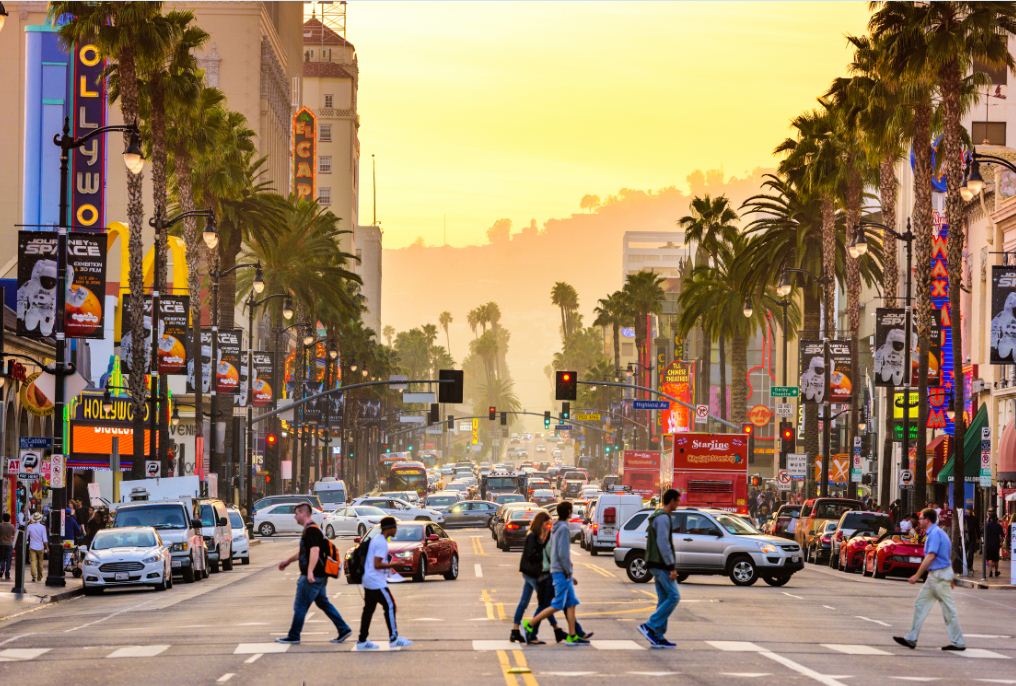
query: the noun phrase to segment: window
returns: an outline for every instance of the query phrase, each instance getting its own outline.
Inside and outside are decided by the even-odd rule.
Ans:
[[[1004,85],[1007,84],[1008,69],[1004,66],[992,66],[978,60],[974,60],[973,71],[978,72],[982,72],[988,75],[992,84]]]
[[[319,131],[319,140],[322,142],[332,142],[332,135],[331,124],[321,124]]]
[[[1003,146],[1006,145],[1006,126],[1005,122],[972,122],[971,131],[971,139],[974,144],[986,144]]]
[[[696,513],[687,513],[683,533],[694,535],[716,535],[719,531],[715,524],[705,515]]]
[[[320,187],[319,192],[318,201],[320,205],[325,206],[330,206],[331,200],[330,187]]]
[[[324,108],[333,108],[333,94],[326,94],[324,97]]]
[[[323,155],[319,157],[319,172],[322,174],[330,174],[332,170],[331,165],[332,156],[325,156]]]

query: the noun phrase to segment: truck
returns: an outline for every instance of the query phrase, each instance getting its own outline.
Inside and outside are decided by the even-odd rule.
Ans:
[[[122,481],[120,485],[120,503],[147,501],[181,500],[185,498],[193,500],[201,497],[200,490],[200,480],[197,475],[187,476],[140,479]]]
[[[480,494],[482,499],[489,500],[495,495],[502,494],[520,494],[527,498],[527,475],[523,473],[512,473],[504,471],[495,471],[480,477]]]
[[[715,508],[743,514],[748,513],[748,437],[742,434],[679,433],[674,435],[673,450],[662,453],[660,472],[660,490],[672,487],[680,491],[680,506],[685,507]]]

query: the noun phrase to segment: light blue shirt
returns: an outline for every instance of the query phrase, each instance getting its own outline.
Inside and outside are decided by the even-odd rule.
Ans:
[[[924,550],[925,554],[934,553],[935,558],[931,563],[929,567],[929,571],[933,571],[951,567],[951,544],[950,540],[943,530],[934,523],[927,529]]]

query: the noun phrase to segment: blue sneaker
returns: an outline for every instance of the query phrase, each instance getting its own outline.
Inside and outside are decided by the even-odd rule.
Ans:
[[[659,647],[663,648],[672,649],[676,649],[677,647],[676,643],[671,642],[664,637],[659,637],[658,639]]]
[[[638,630],[647,640],[652,648],[658,648],[663,647],[660,642],[660,640],[655,633],[647,624],[644,623],[638,626]]]

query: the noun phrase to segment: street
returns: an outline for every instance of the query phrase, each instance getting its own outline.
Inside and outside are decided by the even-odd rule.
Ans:
[[[297,547],[296,537],[274,537],[253,548],[251,565],[214,575],[205,583],[177,586],[167,593],[121,591],[21,609],[0,621],[0,672],[5,683],[195,683],[293,684],[368,683],[551,685],[626,679],[642,684],[663,676],[667,683],[696,684],[781,683],[825,685],[904,682],[1016,684],[1012,660],[1016,655],[1011,619],[1016,597],[1003,591],[954,590],[969,649],[963,653],[942,653],[946,633],[937,609],[928,617],[918,650],[911,652],[893,643],[891,636],[909,628],[913,598],[919,589],[900,580],[874,580],[810,565],[782,589],[766,586],[734,587],[726,577],[692,577],[681,585],[682,601],[672,618],[668,636],[679,645],[676,651],[650,651],[635,627],[650,614],[656,600],[651,585],[631,584],[609,555],[593,557],[573,545],[580,618],[586,630],[595,632],[591,647],[537,646],[523,648],[507,640],[520,588],[519,552],[498,552],[486,529],[450,530],[459,547],[462,568],[458,580],[394,584],[400,633],[416,643],[398,655],[388,654],[383,617],[376,613],[370,637],[383,646],[380,654],[355,654],[353,639],[338,647],[327,643],[336,634],[321,612],[312,608],[299,646],[284,646],[272,642],[289,628],[296,569],[279,572],[274,566]],[[328,586],[335,605],[356,630],[362,605],[361,588],[333,579]],[[351,540],[336,540],[344,551]]]

